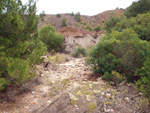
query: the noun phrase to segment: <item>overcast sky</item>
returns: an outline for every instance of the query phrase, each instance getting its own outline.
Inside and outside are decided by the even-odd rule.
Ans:
[[[109,10],[116,9],[117,7],[122,8],[126,8],[131,5],[133,1],[137,1],[135,0],[38,0],[37,3],[37,12],[38,10],[37,14],[38,14],[43,11],[45,11],[46,14],[53,14],[64,13],[68,13],[75,12],[73,13],[79,12],[83,15],[91,15],[89,16],[95,15],[104,11]],[[21,0],[24,2],[22,3],[26,3],[29,0]]]

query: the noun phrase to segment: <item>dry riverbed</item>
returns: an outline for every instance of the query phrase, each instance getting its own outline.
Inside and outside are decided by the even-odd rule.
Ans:
[[[56,62],[50,62],[46,67],[44,63],[37,66],[38,70],[37,74],[38,76],[30,83],[21,86],[15,89],[8,89],[8,91],[3,93],[6,95],[1,94],[0,105],[0,113],[106,113],[104,112],[111,113],[150,113],[149,108],[148,101],[137,92],[135,86],[121,83],[118,87],[111,86],[100,78],[96,78],[92,77],[92,72],[88,68],[84,66],[84,58],[73,58],[67,55],[60,55],[59,58],[64,58],[63,62],[58,63]]]

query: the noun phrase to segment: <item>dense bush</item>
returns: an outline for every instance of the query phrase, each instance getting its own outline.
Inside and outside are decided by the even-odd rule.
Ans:
[[[86,56],[86,49],[80,46],[75,49],[73,54],[71,54],[75,57],[79,57],[80,55],[85,56]]]
[[[63,27],[67,26],[67,19],[62,19],[61,27],[62,26]]]
[[[137,74],[137,70],[141,68],[146,60],[147,48],[148,43],[139,39],[137,34],[131,29],[127,29],[120,32],[114,31],[108,36],[106,36],[102,39],[100,41],[97,46],[93,48],[88,52],[88,56],[86,59],[87,64],[91,64],[94,65],[93,71],[96,73],[99,73],[105,76],[107,76],[111,77],[111,74],[113,70],[121,74],[126,77],[126,79],[130,82],[134,82],[134,80],[137,80],[141,77]]]
[[[105,22],[104,29],[109,33],[111,33],[113,28],[114,28],[116,24],[120,21],[120,18],[118,17],[111,16],[110,19]]]
[[[136,16],[138,17],[129,18],[129,19],[124,16],[120,17],[117,20],[117,17],[114,17],[116,21],[115,21],[113,25],[113,21],[114,19],[112,18],[108,21],[105,23],[105,29],[106,29],[108,33],[110,33],[114,30],[121,32],[122,31],[125,29],[130,28],[134,30],[139,36],[140,39],[149,41],[150,39],[150,32],[149,34],[150,30],[150,13],[145,13],[147,14],[140,14]]]
[[[126,17],[122,18],[123,19],[119,22],[118,22],[114,28],[114,30],[121,31],[124,29],[128,28],[132,28],[139,36],[139,38],[143,39],[141,40],[145,40],[149,41],[150,39],[150,13],[145,13],[147,14],[140,14],[136,17],[130,19],[124,18]]]
[[[49,51],[53,50],[58,51],[60,50],[60,47],[62,43],[64,38],[63,37],[61,34],[57,33],[56,32],[54,27],[52,26],[45,26],[39,30],[39,39],[46,44]]]
[[[149,52],[147,55],[147,58],[144,64],[144,66],[137,72],[140,74],[141,78],[137,83],[137,84],[139,88],[145,96],[147,96],[150,100],[150,49],[148,50]],[[149,45],[150,47],[150,44]]]
[[[37,29],[38,19],[36,15],[36,7],[35,3],[31,0],[29,2],[27,5],[22,5],[22,4],[21,0],[1,0],[0,3],[0,90],[2,90],[12,83],[18,84],[32,77],[34,73],[34,64],[36,64],[40,62],[41,61],[40,57],[46,52],[46,47],[42,42],[38,40],[37,35]]]
[[[135,17],[139,14],[143,14],[149,12],[150,12],[150,0],[139,0],[137,1],[132,3],[132,5],[128,7],[125,13],[126,16],[129,17]]]

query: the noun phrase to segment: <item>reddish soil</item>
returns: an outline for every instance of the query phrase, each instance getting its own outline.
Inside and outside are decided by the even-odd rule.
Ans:
[[[58,31],[60,33],[64,36],[84,36],[88,34],[95,36],[93,35],[99,35],[103,34],[103,31],[96,32],[96,31],[91,32],[83,29],[79,29],[74,27],[64,27]]]
[[[102,27],[104,26],[104,22],[109,19],[109,18],[111,15],[118,16],[123,14],[124,12],[124,10],[122,9],[118,9],[116,10],[112,10],[106,11],[102,13],[92,16],[89,16],[81,15],[81,22],[77,22],[75,18],[69,14],[61,14],[61,17],[59,18],[55,15],[50,15],[48,14],[45,16],[43,22],[40,18],[40,20],[38,29],[39,27],[39,29],[46,25],[51,25],[55,27],[57,31],[59,31],[62,35],[67,36],[86,35],[84,34],[102,34],[102,30],[101,32],[93,32],[92,30],[92,32],[86,29],[87,26],[89,26],[93,29],[94,28],[98,25],[100,25]],[[61,25],[62,19],[65,19],[63,18],[67,19],[67,27],[62,27]]]

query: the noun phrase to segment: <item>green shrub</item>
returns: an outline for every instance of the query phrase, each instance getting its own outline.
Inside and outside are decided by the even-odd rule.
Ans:
[[[87,25],[86,28],[87,30],[92,31],[92,27],[89,25]]]
[[[47,45],[49,51],[53,50],[58,51],[60,50],[60,47],[62,43],[64,38],[63,37],[61,34],[57,33],[56,32],[54,27],[52,26],[45,26],[39,30],[39,39]]]
[[[108,81],[108,82],[112,81],[113,76],[112,75],[111,73],[107,72],[105,72],[102,77],[102,79]]]
[[[61,26],[63,27],[67,26],[67,19],[62,19],[62,23]]]
[[[101,29],[100,25],[96,25],[98,26],[94,28],[94,31],[100,31]]]
[[[147,14],[140,14],[135,17],[131,18],[129,18],[129,19],[124,16],[117,18],[119,17],[114,17],[110,19],[112,20],[108,20],[105,24],[105,31],[106,29],[108,33],[111,33],[113,30],[121,32],[125,29],[130,28],[134,30],[139,36],[140,39],[149,41],[150,39],[150,27],[149,29],[150,23],[150,13],[145,13]]]
[[[46,47],[39,39],[38,41],[37,35],[38,19],[36,15],[36,3],[30,0],[29,3],[24,6],[21,1],[22,0],[1,0],[0,3],[0,54],[0,90],[1,90],[5,89],[8,85],[17,84],[21,83],[32,78],[35,72],[34,67],[35,69],[35,64],[39,63],[43,59],[39,58],[46,53]],[[3,9],[8,9],[6,10]]]
[[[119,73],[115,71],[113,71],[111,72],[112,76],[112,80],[115,84],[116,85],[124,81],[125,81],[125,77]]]
[[[113,28],[114,28],[117,23],[120,22],[120,18],[118,17],[111,16],[109,20],[106,21],[104,25],[104,29],[109,33],[111,33]]]
[[[60,14],[56,14],[56,17],[60,18],[62,16]]]
[[[145,62],[143,67],[139,70],[139,75],[140,73],[141,78],[137,83],[138,86],[140,90],[143,94],[145,96],[149,98],[150,101],[150,56],[149,54]]]
[[[132,28],[139,36],[140,39],[149,41],[150,39],[150,32],[149,34],[150,30],[150,26],[149,28],[150,24],[150,13],[145,13],[147,14],[142,14],[136,15],[138,16],[130,19],[125,18],[125,17],[121,19],[121,21],[117,23],[115,27],[114,26],[114,30],[121,31],[124,29],[128,28]]]
[[[95,18],[94,20],[93,18],[93,22],[96,22]]]
[[[75,25],[77,27],[79,27],[79,24],[75,22],[74,26]]]
[[[85,56],[86,56],[86,49],[80,46],[75,49],[73,54],[71,54],[75,57],[79,57],[80,55]]]
[[[148,45],[148,43],[139,39],[137,34],[131,29],[126,29],[125,31],[119,32],[115,31],[110,34],[111,35],[106,36],[100,40],[96,47],[93,47],[89,52],[88,50],[88,55],[86,59],[86,63],[94,65],[93,71],[96,73],[99,73],[106,76],[109,76],[113,70],[120,74],[121,74],[127,78],[127,81],[132,82],[135,80],[139,79],[139,75],[137,74],[137,70],[141,68],[143,66],[145,59],[146,61],[146,56],[147,50],[146,45]],[[106,74],[104,73],[107,72]]]

